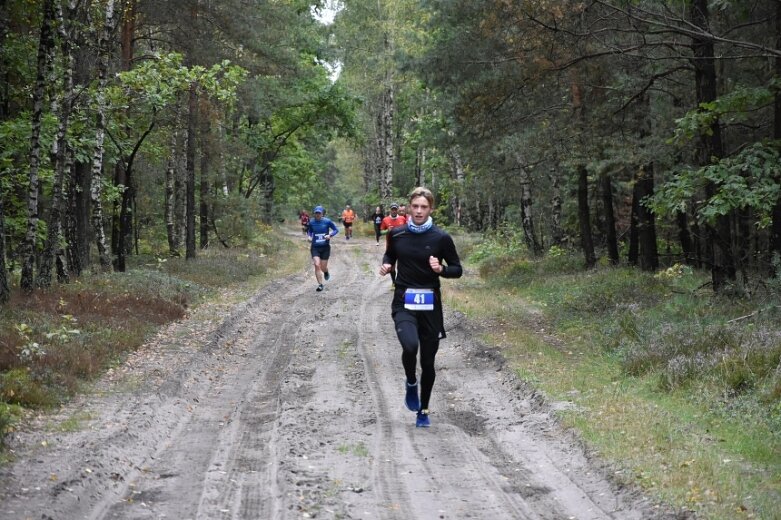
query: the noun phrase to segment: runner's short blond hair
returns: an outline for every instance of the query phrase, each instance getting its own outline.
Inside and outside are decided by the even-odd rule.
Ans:
[[[416,187],[410,192],[409,197],[409,202],[412,202],[413,198],[423,197],[427,200],[432,208],[434,207],[434,197],[431,191],[424,187]]]

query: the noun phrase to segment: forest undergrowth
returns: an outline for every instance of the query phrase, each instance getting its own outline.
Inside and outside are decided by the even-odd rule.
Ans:
[[[60,405],[85,388],[92,381],[123,360],[125,355],[139,348],[150,335],[166,323],[183,318],[194,307],[217,296],[222,289],[229,288],[234,298],[248,297],[257,286],[269,278],[302,267],[305,258],[297,258],[289,241],[270,229],[265,229],[247,246],[226,249],[221,246],[199,251],[197,258],[191,260],[145,255],[133,256],[129,270],[123,273],[98,273],[86,274],[68,284],[55,285],[51,290],[38,290],[29,295],[14,291],[11,301],[0,309],[0,461],[2,461],[2,441],[16,426],[25,414]]]
[[[469,237],[458,237],[469,275],[446,286],[445,299],[470,318],[486,324],[488,342],[498,345],[519,375],[556,403],[561,423],[574,430],[594,455],[605,462],[619,482],[635,484],[662,501],[697,512],[698,517],[711,519],[776,518],[781,505],[781,285],[776,280],[734,291],[728,296],[714,294],[708,284],[709,274],[676,264],[655,274],[628,267],[601,267],[584,272],[582,258],[554,247],[543,258],[529,258],[518,240],[498,236],[479,241]]]

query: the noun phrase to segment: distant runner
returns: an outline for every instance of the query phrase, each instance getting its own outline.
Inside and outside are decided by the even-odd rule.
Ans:
[[[378,246],[380,245],[379,242],[381,234],[381,227],[382,221],[384,217],[380,206],[377,206],[374,213],[371,218],[373,222],[375,232],[376,244]]]
[[[393,202],[390,206],[390,215],[383,218],[381,225],[381,234],[387,235],[393,228],[405,225],[407,221],[406,217],[399,214],[399,205]],[[392,266],[390,273],[392,283],[395,283],[396,275],[395,266]],[[388,241],[386,236],[386,245]]]
[[[355,218],[355,213],[352,209],[348,203],[342,213],[341,217],[345,230],[346,240],[350,240],[352,236],[352,228],[353,222]]]
[[[323,280],[327,281],[331,278],[328,269],[328,260],[330,256],[330,239],[338,233],[338,229],[334,223],[329,219],[323,216],[325,209],[321,206],[316,206],[313,211],[314,219],[309,222],[307,233],[312,243],[310,249],[318,285],[316,291],[320,292],[324,290]]]
[[[428,413],[429,402],[435,379],[435,359],[440,339],[445,338],[443,312],[440,291],[440,278],[458,278],[463,275],[459,257],[452,239],[448,234],[434,225],[430,215],[433,209],[434,199],[432,194],[427,188],[417,187],[410,194],[408,207],[410,219],[405,226],[396,227],[390,232],[382,265],[379,270],[381,277],[389,273],[398,262],[398,272],[391,308],[397,335],[402,347],[402,362],[406,377],[405,406],[416,413],[416,427],[429,427],[431,422]],[[418,380],[416,376],[418,350],[420,350],[420,395],[418,395]]]
[[[303,234],[307,234],[309,222],[310,222],[310,218],[309,215],[305,209],[302,209],[300,213],[299,214],[300,221],[302,228]]]

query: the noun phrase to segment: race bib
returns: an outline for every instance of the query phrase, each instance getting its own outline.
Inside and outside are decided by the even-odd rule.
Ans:
[[[316,233],[318,234],[314,234],[314,243],[317,245],[322,245],[326,243],[327,242],[325,238],[328,234],[329,233]]]
[[[404,308],[411,310],[429,311],[434,310],[434,293],[433,289],[417,289],[409,288],[405,290],[404,299]]]

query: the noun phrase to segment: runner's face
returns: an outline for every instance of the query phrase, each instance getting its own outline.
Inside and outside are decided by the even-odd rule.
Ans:
[[[432,211],[432,209],[428,201],[425,197],[420,196],[411,200],[409,206],[407,206],[407,212],[412,218],[414,224],[421,225],[426,222]]]
[[[322,216],[322,213],[318,212],[317,211],[314,215],[315,220],[321,220]]]

